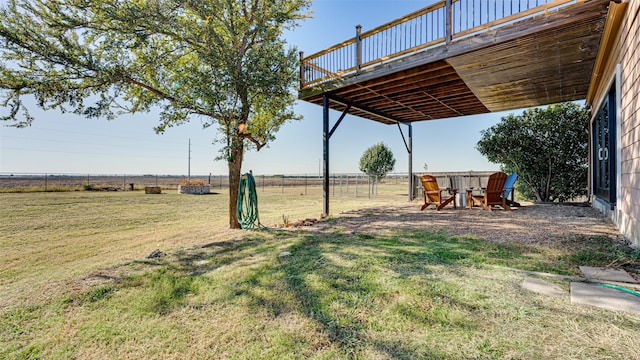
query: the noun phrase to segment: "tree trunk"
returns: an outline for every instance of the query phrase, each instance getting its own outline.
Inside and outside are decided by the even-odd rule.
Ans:
[[[241,175],[241,170],[243,159],[243,143],[241,138],[234,136],[231,143],[231,148],[229,151],[228,168],[229,178],[229,217],[230,221],[229,225],[231,229],[242,229],[237,217],[237,207],[239,183]]]
[[[544,195],[545,197],[544,201],[551,201],[551,190],[553,174],[553,160],[551,156],[550,155],[548,159],[548,163],[547,176],[545,186],[545,191]]]

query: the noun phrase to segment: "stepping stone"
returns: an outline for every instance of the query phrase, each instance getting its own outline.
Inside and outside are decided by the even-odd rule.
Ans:
[[[571,282],[571,303],[602,308],[610,310],[630,312],[640,314],[640,297],[619,290],[583,283]]]
[[[597,267],[581,266],[579,268],[582,273],[586,278],[590,279],[594,279],[606,281],[611,281],[629,283],[637,283],[637,281],[626,272],[627,271],[614,269]]]
[[[524,289],[545,295],[559,297],[566,296],[567,292],[563,290],[559,287],[547,281],[530,277],[524,279],[522,286]]]

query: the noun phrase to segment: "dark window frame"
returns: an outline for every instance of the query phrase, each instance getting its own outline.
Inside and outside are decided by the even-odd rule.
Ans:
[[[617,147],[616,128],[617,124],[616,99],[616,83],[614,82],[599,107],[592,125],[592,141],[593,145],[592,149],[593,167],[593,193],[596,198],[609,204],[613,210],[616,202],[616,188],[617,184],[616,169],[616,153]]]

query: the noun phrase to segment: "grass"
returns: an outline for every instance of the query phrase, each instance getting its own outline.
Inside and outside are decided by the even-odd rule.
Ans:
[[[567,298],[549,298],[521,290],[523,275],[500,267],[571,273],[576,266],[637,261],[637,253],[600,239],[567,239],[564,247],[492,243],[471,235],[454,237],[442,232],[395,229],[378,235],[354,234],[335,227],[330,234],[314,235],[304,232],[278,230],[251,232],[226,230],[226,195],[191,196],[168,194],[157,196],[129,193],[0,194],[10,212],[3,213],[0,242],[0,358],[17,359],[115,358],[182,359],[186,358],[283,359],[306,358],[329,359],[413,359],[630,358],[640,350],[637,339],[640,334],[638,316],[571,305]],[[266,224],[277,223],[284,213],[292,219],[310,217],[321,209],[321,202],[301,196],[264,195],[261,199],[261,217]],[[336,199],[331,203],[335,213],[362,205],[363,199]],[[394,189],[365,205],[405,200]],[[169,254],[163,258],[145,260],[143,256],[157,247]],[[557,285],[568,290],[569,283],[556,279]],[[278,257],[285,250],[292,256]]]
[[[46,188],[39,186],[22,186],[20,187],[4,188],[0,188],[0,193],[24,193],[47,192],[60,192],[79,191],[82,189],[78,185],[77,187],[59,186],[49,186]]]

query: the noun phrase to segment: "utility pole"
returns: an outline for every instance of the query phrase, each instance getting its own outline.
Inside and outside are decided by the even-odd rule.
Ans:
[[[191,152],[191,142],[189,137],[188,155],[188,181],[190,181],[190,170]]]

